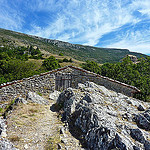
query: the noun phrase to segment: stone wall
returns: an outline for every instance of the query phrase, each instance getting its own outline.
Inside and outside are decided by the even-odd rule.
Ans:
[[[36,75],[32,77],[9,83],[2,84],[0,87],[0,101],[8,101],[20,96],[26,97],[28,91],[31,91],[39,93],[46,95],[55,90],[57,90],[61,91],[69,87],[77,88],[78,83],[83,83],[87,81],[95,82],[97,84],[102,85],[109,89],[117,92],[122,93],[128,96],[133,96],[133,92],[134,93],[140,92],[137,88],[111,79],[106,77],[101,76],[83,69],[72,66],[68,66],[66,67],[50,71],[49,72],[38,75]]]
[[[59,71],[59,73],[66,74],[66,73],[70,73],[71,79],[71,84],[70,86],[74,88],[77,88],[79,82],[80,83],[85,83],[86,81],[90,81],[100,85],[104,86],[108,89],[115,91],[119,93],[122,93],[128,96],[133,96],[134,93],[137,93],[141,91],[139,90],[135,87],[120,82],[109,78],[108,77],[104,77],[100,75],[87,71],[83,69],[72,66],[69,66],[69,67],[63,70]]]
[[[0,101],[8,101],[13,99],[19,96],[21,96],[25,97],[29,91],[35,92],[38,93],[45,94],[45,95],[55,90],[55,78],[54,74],[43,74],[35,76],[34,76],[30,78],[25,78],[25,79],[10,83],[5,84],[1,86],[0,93]]]

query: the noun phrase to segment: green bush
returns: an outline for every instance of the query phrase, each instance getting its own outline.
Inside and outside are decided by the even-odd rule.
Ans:
[[[58,62],[54,56],[50,56],[50,57],[44,60],[42,66],[43,66],[47,69],[45,70],[51,70],[55,69],[60,68],[60,66]]]
[[[64,56],[64,54],[63,53],[59,53],[59,56]]]
[[[122,82],[136,87],[140,89],[141,93],[133,95],[135,96],[133,97],[146,101],[150,101],[150,62],[150,57],[148,56],[145,58],[141,58],[137,64],[134,64],[129,58],[129,57],[124,58],[122,62],[111,64],[113,63],[107,63],[103,64],[100,68],[95,62],[91,61],[92,62],[88,61],[86,63],[82,64],[82,67],[85,69],[96,73]]]
[[[69,62],[69,61],[66,57],[65,59],[64,57],[63,62]]]
[[[58,59],[59,64],[60,63],[63,63],[63,60],[62,59]]]
[[[82,68],[92,72],[94,72],[98,74],[102,73],[101,72],[100,66],[95,62],[93,61],[85,61],[87,62],[82,64]]]

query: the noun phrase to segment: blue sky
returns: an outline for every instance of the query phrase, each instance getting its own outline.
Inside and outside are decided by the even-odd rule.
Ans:
[[[139,52],[146,54],[150,54],[150,0],[0,0],[0,28],[3,28],[38,36],[52,39],[56,39],[72,43],[88,45],[100,47],[119,48],[126,48],[130,50],[130,51]]]

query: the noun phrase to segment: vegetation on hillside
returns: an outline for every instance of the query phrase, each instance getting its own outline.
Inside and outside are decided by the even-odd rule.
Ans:
[[[29,77],[34,75],[37,74],[51,70],[61,67],[60,66],[58,62],[54,56],[51,56],[43,61],[41,66],[40,67],[35,64],[34,61],[28,61],[29,58],[36,59],[44,59],[39,49],[37,47],[36,49],[31,46],[25,47],[23,46],[19,47],[15,47],[11,45],[12,46],[4,46],[0,47],[0,84],[11,81]]]
[[[131,61],[129,57],[124,58],[122,62],[114,63],[105,63],[101,66],[97,66],[99,65],[92,61],[89,62],[88,60],[86,63],[82,64],[82,67],[87,70],[97,73],[101,75],[106,76],[111,78],[122,82],[136,87],[140,89],[141,91],[141,93],[136,95],[133,95],[137,98],[146,101],[150,101],[150,58],[148,55],[146,58],[142,58],[138,60],[140,61],[137,63],[136,64]]]
[[[42,65],[43,68],[44,66],[45,70],[49,71],[50,70],[56,69],[61,67],[58,62],[54,56],[50,56],[49,58],[45,59]]]
[[[51,40],[34,36],[31,36],[24,34],[12,31],[1,29],[0,30],[0,45],[2,45],[5,43],[9,44],[9,45],[13,44],[18,45],[29,45],[27,46],[33,45],[37,46],[40,49],[42,49],[51,53],[56,54],[62,56],[62,55],[69,56],[75,59],[77,59],[81,61],[85,61],[87,60],[94,61],[98,63],[102,63],[111,62],[111,63],[118,62],[128,54],[130,54],[134,55],[138,57],[141,57],[141,54],[143,57],[147,56],[139,53],[130,52],[129,50],[125,49],[118,49],[112,48],[114,49],[106,48],[100,48],[96,47],[79,45],[75,44],[72,44],[65,42],[55,40]]]

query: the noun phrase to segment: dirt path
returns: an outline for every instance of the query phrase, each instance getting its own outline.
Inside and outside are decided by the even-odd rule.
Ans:
[[[57,149],[59,148],[63,150],[63,149],[74,150],[80,150],[81,148],[78,140],[77,140],[73,137],[71,135],[68,131],[65,131],[64,134],[60,134],[60,130],[63,126],[63,123],[59,120],[57,116],[58,116],[56,112],[51,112],[50,107],[53,103],[53,101],[50,101],[50,105],[41,105],[32,103],[26,104],[20,104],[14,109],[10,115],[8,115],[7,123],[8,127],[7,130],[8,138],[14,143],[15,147],[20,149],[21,150],[27,149],[28,150],[48,150]]]

